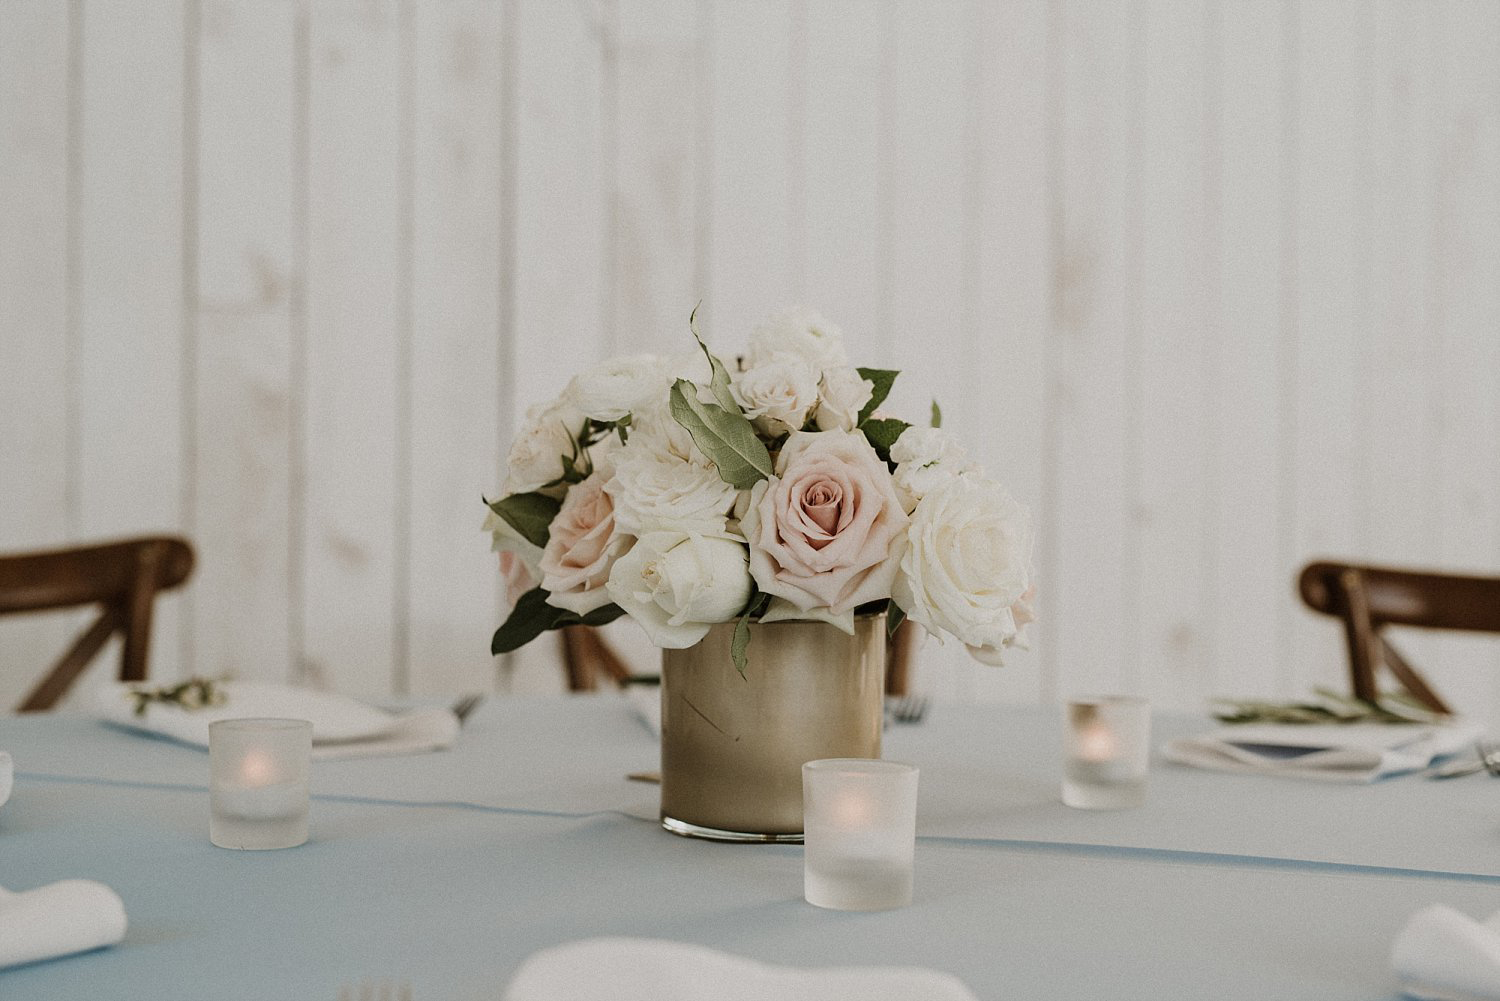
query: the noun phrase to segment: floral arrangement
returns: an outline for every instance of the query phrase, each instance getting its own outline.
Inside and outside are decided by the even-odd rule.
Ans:
[[[930,427],[915,426],[880,411],[898,372],[850,366],[840,332],[814,314],[797,311],[757,328],[734,374],[710,351],[697,331],[695,315],[688,322],[700,350],[673,357],[641,355],[614,358],[576,376],[558,398],[531,408],[509,452],[507,479],[486,520],[515,606],[491,643],[495,654],[516,649],[547,630],[574,624],[600,625],[628,614],[658,647],[681,648],[697,644],[714,624],[737,621],[731,651],[743,674],[751,621],[821,620],[852,634],[855,615],[888,612],[888,630],[908,618],[938,637],[954,636],[982,661],[998,664],[1000,650],[1019,641],[1032,614],[1030,515],[996,482],[985,477],[947,432],[934,402]]]

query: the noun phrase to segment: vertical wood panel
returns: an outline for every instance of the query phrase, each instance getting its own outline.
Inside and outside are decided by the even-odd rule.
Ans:
[[[69,535],[70,373],[68,197],[71,50],[69,7],[46,0],[10,4],[0,22],[0,236],[0,458],[0,552],[64,544]],[[10,708],[62,650],[68,638],[62,622],[10,619],[0,625],[0,660],[15,666],[0,678],[0,708]]]
[[[1363,539],[1356,525],[1359,482],[1357,451],[1371,444],[1361,437],[1354,368],[1369,325],[1369,135],[1370,8],[1361,2],[1304,5],[1298,8],[1295,100],[1298,108],[1295,254],[1297,290],[1296,402],[1293,423],[1294,467],[1294,555],[1299,564],[1319,556],[1363,552]],[[1346,686],[1346,659],[1336,624],[1298,608],[1285,691],[1304,695],[1315,684]]]
[[[415,7],[414,262],[412,317],[412,423],[410,601],[411,691],[440,692],[493,687],[496,669],[487,647],[495,613],[498,578],[477,528],[480,495],[494,488],[492,459],[498,451],[501,229],[513,223],[502,215],[502,60],[509,50],[499,4],[480,2]]]
[[[1441,68],[1435,57],[1433,22],[1424,6],[1401,2],[1382,2],[1373,7],[1370,113],[1369,326],[1354,364],[1363,444],[1359,451],[1357,521],[1366,532],[1364,542],[1373,560],[1390,564],[1430,566],[1440,561],[1441,459],[1442,422],[1440,377],[1444,352],[1433,258],[1435,237],[1433,163]],[[1402,637],[1400,646],[1418,663],[1430,663],[1441,638],[1420,633]]]
[[[1204,626],[1204,588],[1207,577],[1208,447],[1216,434],[1209,369],[1207,237],[1214,224],[1207,198],[1206,165],[1209,160],[1206,108],[1208,22],[1201,7],[1187,12],[1170,0],[1148,0],[1142,11],[1139,192],[1140,258],[1133,271],[1140,301],[1136,369],[1139,374],[1139,442],[1131,449],[1139,468],[1134,472],[1137,531],[1132,588],[1139,617],[1138,649],[1127,684],[1159,704],[1197,708],[1210,693],[1209,637]]]
[[[769,2],[716,4],[712,10],[709,48],[712,64],[712,158],[710,171],[711,238],[704,317],[713,340],[729,355],[742,349],[750,330],[765,317],[790,308],[796,280],[792,268],[791,181],[793,142],[790,111],[791,0]]]
[[[612,290],[614,294],[610,354],[691,349],[686,320],[702,295],[705,276],[701,223],[705,164],[701,163],[705,103],[712,99],[703,92],[703,17],[697,0],[619,0],[618,13],[617,86],[614,111],[617,134],[613,202]]]
[[[933,400],[943,405],[945,424],[965,439],[978,430],[980,409],[970,359],[977,347],[969,298],[976,292],[966,281],[966,267],[976,247],[970,237],[976,191],[965,158],[972,94],[969,61],[972,57],[970,7],[954,4],[930,5],[901,4],[895,11],[894,130],[886,139],[891,163],[889,198],[891,229],[885,236],[890,257],[888,326],[893,335],[887,355],[869,360],[902,372],[884,408],[918,425],[927,425]],[[921,686],[941,696],[972,698],[975,664],[960,644],[929,641],[922,645],[918,665]]]
[[[1441,53],[1441,84],[1432,133],[1434,245],[1431,264],[1436,310],[1434,333],[1442,347],[1436,387],[1442,415],[1439,457],[1442,493],[1436,504],[1443,564],[1492,575],[1500,566],[1500,377],[1500,9],[1492,3],[1465,1],[1432,8],[1435,52]],[[1494,722],[1500,711],[1499,638],[1465,637],[1444,643],[1430,673],[1435,685],[1465,712]]]
[[[254,5],[208,0],[203,4],[199,50],[198,177],[196,415],[194,540],[199,557],[194,579],[195,672],[284,681],[291,672],[291,571],[287,541],[291,529],[292,313],[293,286],[298,282],[296,171],[296,6],[289,0]]]
[[[1283,307],[1290,292],[1282,282],[1289,191],[1284,184],[1292,153],[1285,145],[1287,7],[1229,2],[1218,5],[1219,33],[1215,43],[1219,94],[1217,175],[1216,298],[1205,333],[1214,340],[1217,439],[1214,443],[1212,485],[1214,561],[1208,569],[1206,626],[1213,645],[1206,662],[1213,670],[1213,694],[1270,697],[1279,691],[1276,657],[1291,622],[1294,567],[1283,564],[1283,498],[1287,485],[1281,481],[1281,412],[1287,369]]]
[[[970,155],[978,158],[981,171],[977,219],[979,239],[974,267],[974,331],[966,364],[975,372],[975,422],[961,431],[977,461],[1031,510],[1039,560],[1046,548],[1039,543],[1055,522],[1044,504],[1044,425],[1047,419],[1047,358],[1050,320],[1051,188],[1048,175],[1048,152],[1057,137],[1049,112],[1050,46],[1046,0],[1029,0],[1023,4],[976,4],[978,22],[971,44],[977,46],[978,90]],[[1041,631],[1031,628],[1032,650],[1008,653],[1003,670],[977,670],[975,691],[982,697],[1015,702],[1038,702],[1056,681],[1043,671],[1048,655],[1040,646]],[[1051,605],[1051,567],[1038,565],[1043,608]]]
[[[803,301],[843,330],[852,359],[865,366],[876,365],[879,294],[877,275],[879,229],[878,166],[881,122],[875,99],[882,69],[879,8],[856,0],[819,1],[803,7],[804,86],[800,99],[806,123],[799,141],[803,167],[803,215],[793,221],[805,261]]]
[[[184,343],[183,172],[185,21],[183,0],[156,0],[138,5],[88,4],[83,6],[78,253],[79,532],[88,538],[177,529],[183,523],[183,363],[190,346]],[[178,674],[182,623],[180,591],[160,602],[153,622],[152,676],[171,678]]]
[[[309,184],[305,461],[304,663],[299,665],[309,681],[356,693],[390,692],[396,669],[393,622],[396,582],[394,553],[397,524],[397,426],[401,373],[396,370],[405,317],[401,206],[402,21],[395,0],[370,4],[350,1],[312,4],[310,26]]]
[[[514,320],[504,349],[500,431],[490,496],[503,480],[502,462],[514,429],[527,407],[554,397],[580,367],[609,353],[608,330],[615,312],[610,290],[613,181],[614,62],[618,30],[612,5],[559,7],[543,0],[527,0],[517,6],[514,145]],[[545,638],[507,656],[505,680],[513,691],[557,691],[563,683],[557,645]]]
[[[1067,3],[1061,13],[1063,131],[1060,157],[1061,243],[1052,280],[1057,324],[1048,362],[1055,438],[1056,563],[1050,583],[1059,693],[1065,696],[1084,689],[1117,690],[1132,673],[1126,662],[1135,652],[1139,582],[1126,576],[1127,553],[1134,550],[1135,523],[1126,498],[1132,474],[1127,430],[1138,417],[1123,375],[1132,364],[1139,319],[1132,291],[1138,191],[1136,153],[1138,35],[1133,6],[1121,4],[1105,10]]]

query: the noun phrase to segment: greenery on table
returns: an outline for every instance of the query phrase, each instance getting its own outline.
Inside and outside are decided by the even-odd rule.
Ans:
[[[1223,708],[1213,713],[1218,720],[1229,724],[1254,723],[1316,724],[1341,723],[1380,723],[1397,724],[1438,722],[1445,718],[1403,692],[1382,693],[1373,701],[1340,694],[1327,689],[1316,688],[1314,700],[1287,703],[1221,698],[1212,700],[1214,704]]]
[[[227,697],[216,681],[210,678],[192,677],[178,684],[154,688],[134,687],[128,692],[134,703],[134,716],[144,716],[149,705],[154,702],[178,705],[185,709],[192,710],[221,705],[226,702]]]

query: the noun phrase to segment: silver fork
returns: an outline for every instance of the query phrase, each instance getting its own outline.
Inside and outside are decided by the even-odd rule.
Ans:
[[[412,996],[410,985],[405,982],[395,982],[384,980],[379,982],[363,981],[356,985],[346,985],[340,988],[337,1001],[411,1001]]]
[[[892,718],[895,722],[913,724],[921,722],[927,711],[930,701],[926,695],[909,695],[899,698],[894,704],[892,710]]]
[[[472,693],[462,697],[452,706],[451,710],[461,726],[484,699],[483,695],[479,693]]]

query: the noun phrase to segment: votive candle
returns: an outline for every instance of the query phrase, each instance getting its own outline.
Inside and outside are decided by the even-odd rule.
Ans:
[[[210,841],[218,847],[252,850],[282,849],[303,844],[308,838],[309,777],[312,725],[306,720],[260,718],[224,720],[210,723]]]
[[[912,901],[918,769],[910,764],[868,759],[823,759],[803,764],[804,816],[804,896],[808,902],[821,907],[843,910],[877,910],[906,906]]]
[[[1064,774],[1061,797],[1066,805],[1084,809],[1116,809],[1140,806],[1145,800],[1149,761],[1150,723],[1149,704],[1143,699],[1125,696],[1096,697],[1068,702],[1064,739]]]

